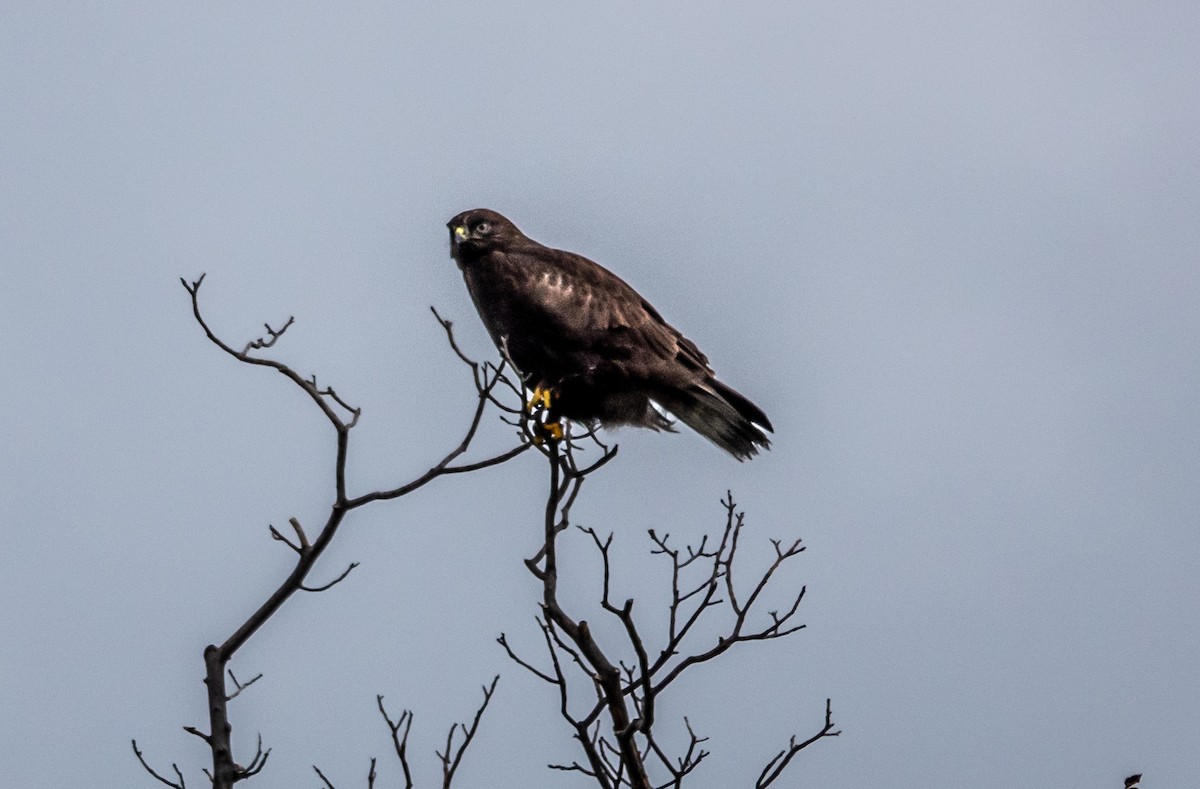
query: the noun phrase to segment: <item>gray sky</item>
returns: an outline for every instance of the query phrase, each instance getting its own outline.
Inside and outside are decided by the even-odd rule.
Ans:
[[[0,763],[11,786],[152,786],[127,748],[132,736],[161,768],[176,760],[198,786],[206,752],[180,726],[204,723],[201,648],[231,632],[290,568],[290,552],[267,539],[267,524],[318,523],[328,505],[332,434],[317,411],[280,377],[234,363],[202,339],[177,278],[208,273],[203,300],[211,324],[236,345],[294,313],[297,321],[276,354],[366,409],[353,438],[352,487],[359,492],[409,480],[458,441],[472,394],[426,307],[457,320],[463,344],[480,356],[491,351],[446,249],[445,220],[465,207],[492,206],[540,241],[582,252],[620,273],[708,353],[721,377],[763,405],[779,431],[771,453],[740,466],[692,434],[617,433],[623,454],[587,488],[576,517],[618,534],[623,594],[652,594],[663,580],[647,552],[649,526],[691,537],[720,526],[719,498],[729,487],[750,515],[752,541],[801,536],[809,547],[779,591],[808,584],[799,636],[734,652],[665,701],[664,722],[688,715],[714,752],[696,786],[745,786],[789,735],[816,731],[828,695],[844,734],[801,755],[787,786],[1107,787],[1144,770],[1147,789],[1200,782],[1200,421],[1200,265],[1200,5],[1180,2],[779,3],[654,10],[637,3],[317,4],[7,3],[0,13],[0,212],[4,541],[0,617]],[[461,774],[464,786],[586,785],[543,768],[578,756],[548,690],[507,661],[492,639],[502,631],[537,657],[536,586],[520,562],[536,548],[544,469],[531,457],[356,514],[317,570],[319,581],[356,559],[364,564],[336,591],[296,598],[234,660],[235,673],[266,677],[231,708],[242,755],[259,729],[275,751],[257,786],[315,786],[314,761],[341,787],[364,785],[367,756],[380,755],[381,782],[398,777],[373,695],[415,710],[413,764],[428,786],[446,727],[475,710],[481,685],[499,670],[501,686]],[[587,599],[590,556],[576,540],[578,601]],[[489,422],[479,449],[504,447],[508,428]]]

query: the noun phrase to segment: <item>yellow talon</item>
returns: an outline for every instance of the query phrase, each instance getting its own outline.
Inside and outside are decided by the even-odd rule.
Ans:
[[[535,387],[529,405],[530,411],[539,406],[548,411],[551,407],[552,395],[552,389],[548,388],[542,388],[540,385]]]
[[[533,443],[539,446],[545,443],[547,439],[554,441],[562,441],[566,431],[563,427],[563,422],[534,422],[533,427]]]
[[[545,440],[561,441],[566,433],[562,422],[557,419],[551,420],[551,408],[555,394],[552,388],[539,385],[534,387],[528,405],[528,414],[534,420],[533,431],[533,442],[538,445],[544,444]],[[538,409],[546,416],[541,417],[547,421],[538,421]]]
[[[561,422],[551,422],[547,423],[537,423],[534,428],[532,440],[535,445],[541,446],[548,439],[556,442],[562,440],[565,434],[563,426]]]

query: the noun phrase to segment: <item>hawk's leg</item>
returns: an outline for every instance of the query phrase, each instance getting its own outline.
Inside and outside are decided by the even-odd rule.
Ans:
[[[552,388],[539,385],[535,385],[529,405],[530,412],[532,413],[539,408],[545,411],[549,411],[551,407],[554,393]]]
[[[550,387],[544,387],[540,384],[534,387],[531,399],[528,405],[529,415],[534,421],[535,442],[540,443],[547,438],[554,441],[560,441],[564,436],[564,427],[554,408],[553,402],[558,394]]]

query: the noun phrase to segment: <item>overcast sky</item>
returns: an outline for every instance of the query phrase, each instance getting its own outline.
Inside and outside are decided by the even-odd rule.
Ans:
[[[0,551],[0,765],[11,787],[153,786],[128,749],[134,736],[159,768],[176,761],[196,787],[208,754],[181,726],[205,725],[201,649],[228,636],[287,573],[293,556],[266,532],[294,516],[315,529],[331,500],[332,431],[317,410],[282,377],[224,357],[195,326],[179,278],[208,273],[201,299],[213,327],[237,346],[295,314],[275,354],[365,409],[352,444],[352,493],[407,482],[459,441],[473,393],[427,307],[454,319],[471,354],[493,353],[447,250],[446,219],[472,206],[499,209],[536,240],[583,253],[623,275],[707,353],[721,377],[763,406],[778,430],[772,452],[740,465],[693,434],[616,433],[622,454],[585,488],[576,519],[617,534],[619,595],[654,595],[666,581],[644,532],[652,526],[688,538],[719,528],[727,488],[748,512],[747,546],[800,536],[808,547],[777,592],[808,586],[799,635],[734,651],[664,700],[659,725],[677,730],[685,713],[713,751],[695,786],[746,786],[789,735],[816,732],[828,696],[843,734],[801,754],[784,785],[834,787],[1119,787],[1124,775],[1144,771],[1146,789],[1200,785],[1200,264],[1200,6],[1192,2],[812,2],[648,7],[646,3],[51,3],[14,1],[0,8],[0,290],[3,547]],[[248,759],[257,730],[275,751],[255,787],[317,786],[314,762],[341,788],[365,785],[367,757],[380,755],[380,785],[399,785],[373,696],[416,712],[410,750],[421,785],[433,785],[446,726],[473,713],[484,681],[501,672],[499,690],[460,772],[462,787],[586,786],[544,765],[579,758],[550,690],[505,659],[498,633],[538,659],[537,584],[521,564],[538,546],[545,468],[532,454],[499,469],[438,482],[412,497],[355,512],[315,572],[319,583],[359,560],[363,566],[330,593],[295,597],[232,662],[239,677],[266,676],[231,706],[238,758]],[[570,597],[580,605],[596,596],[586,539],[574,538]],[[494,419],[481,432],[479,452],[507,447],[511,431]]]

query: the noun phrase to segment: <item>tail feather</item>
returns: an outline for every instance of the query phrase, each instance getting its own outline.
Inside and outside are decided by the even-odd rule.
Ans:
[[[663,407],[694,430],[741,461],[751,458],[761,449],[769,449],[770,442],[765,433],[773,431],[773,427],[763,411],[735,390],[714,379],[693,384],[687,388],[670,391],[655,398]]]

